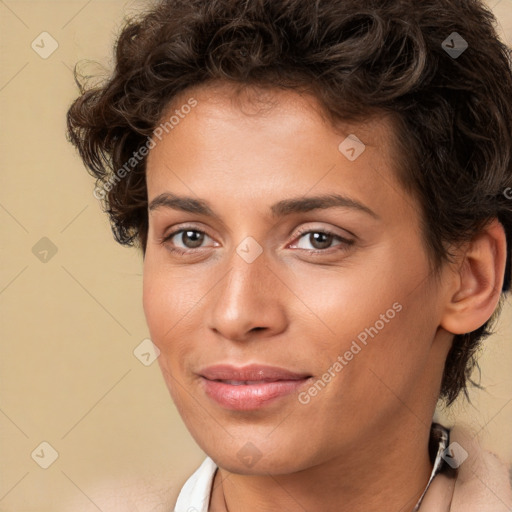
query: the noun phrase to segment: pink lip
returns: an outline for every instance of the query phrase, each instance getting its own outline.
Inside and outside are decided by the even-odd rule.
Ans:
[[[226,364],[221,364],[208,367],[198,372],[202,376],[210,380],[239,380],[243,381],[252,380],[270,381],[287,380],[294,380],[303,379],[311,375],[303,373],[297,373],[279,367],[255,364],[239,367]]]
[[[208,367],[199,372],[205,387],[205,393],[212,399],[225,408],[235,410],[251,410],[259,408],[278,398],[285,396],[295,391],[305,383],[311,376],[290,371],[282,368],[254,364],[243,367],[236,367],[229,365],[219,365]],[[225,381],[258,381],[245,384],[236,384]]]

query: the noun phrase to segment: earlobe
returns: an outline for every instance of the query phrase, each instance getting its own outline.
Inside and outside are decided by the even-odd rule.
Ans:
[[[461,261],[458,267],[455,289],[450,290],[451,298],[446,306],[441,325],[445,330],[454,334],[463,334],[471,332],[482,326],[492,315],[498,304],[503,284],[507,253],[506,237],[503,225],[495,218],[465,246],[465,250],[461,255]]]

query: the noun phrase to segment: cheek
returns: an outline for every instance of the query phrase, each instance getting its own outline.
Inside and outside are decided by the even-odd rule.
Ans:
[[[180,372],[174,363],[185,359],[181,354],[180,342],[183,338],[179,336],[179,319],[183,317],[186,312],[182,311],[183,307],[177,298],[180,294],[171,285],[170,279],[153,265],[151,259],[145,259],[143,277],[143,307],[151,339],[160,351],[158,362],[167,387],[176,406],[181,410],[181,401],[179,392],[180,386],[176,386],[176,380],[181,381]]]
[[[200,281],[190,273],[171,269],[163,263],[155,261],[151,256],[144,262],[143,283],[143,307],[148,327],[151,335],[151,339],[164,355],[171,356],[168,360],[181,360],[179,356],[182,352],[190,349],[194,345],[190,342],[191,330],[191,322],[203,294]],[[190,334],[185,336],[184,331]]]
[[[296,295],[305,299],[306,309],[316,317],[315,322],[306,322],[303,328],[310,329],[314,325],[321,326],[327,335],[322,348],[327,348],[333,344],[333,339],[343,340],[342,343],[356,339],[361,332],[379,322],[379,331],[383,331],[380,318],[383,313],[386,320],[393,321],[393,317],[398,316],[392,306],[401,295],[397,280],[386,281],[385,276],[390,273],[382,269],[367,267],[363,270],[344,269],[327,273],[317,273],[313,275],[304,274],[295,282],[294,289]],[[343,344],[335,344],[334,349],[343,349]]]
[[[161,291],[159,285],[159,280],[150,259],[149,260],[147,255],[144,263],[143,276],[143,308],[147,324],[151,334],[152,340],[155,344],[159,336],[158,335],[158,327],[161,326],[163,318],[163,309],[161,306],[162,302],[159,300]]]
[[[156,344],[162,353],[168,349],[166,341],[172,337],[172,328],[180,314],[180,310],[176,301],[177,294],[175,289],[171,285],[167,276],[163,273],[150,255],[144,262],[143,281],[143,307],[147,323],[151,336],[152,341]]]
[[[361,363],[354,365],[353,369],[359,368],[359,388],[362,400],[365,396],[372,396],[372,390],[380,390],[380,398],[375,394],[375,399],[382,400],[384,396],[392,403],[399,401],[397,397],[405,399],[413,392],[416,380],[424,373],[429,361],[431,347],[436,331],[437,326],[433,301],[428,292],[420,287],[413,293],[398,293],[391,296],[390,301],[378,310],[372,309],[373,315],[361,329],[356,339],[362,350],[355,358]],[[363,339],[364,343],[359,343],[359,339]]]
[[[435,306],[435,294],[429,287],[425,276],[428,272],[419,252],[406,258],[395,255],[389,255],[367,265],[364,272],[347,271],[317,278],[313,286],[309,278],[304,277],[298,281],[299,290],[297,295],[307,298],[307,305],[323,322],[313,322],[326,333],[326,337],[318,336],[315,344],[318,349],[318,356],[327,370],[341,356],[346,363],[340,373],[345,377],[336,381],[353,384],[353,392],[367,396],[368,388],[374,385],[382,387],[379,378],[395,390],[405,390],[416,373],[420,372],[428,359],[429,350],[437,328]],[[311,322],[305,321],[303,328],[312,335]]]

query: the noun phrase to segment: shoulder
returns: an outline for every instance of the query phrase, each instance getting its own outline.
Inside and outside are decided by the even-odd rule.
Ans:
[[[146,472],[144,477],[138,475],[126,476],[119,478],[104,479],[91,483],[85,487],[87,494],[74,491],[67,496],[62,496],[62,510],[66,512],[75,512],[83,509],[85,502],[93,503],[97,509],[112,512],[171,512],[175,511],[184,512],[203,512],[199,505],[205,497],[207,507],[210,491],[208,482],[212,482],[216,466],[210,458],[204,461],[185,482],[183,486],[177,482],[184,479],[171,470]]]
[[[83,510],[87,503],[95,505],[90,510],[99,510],[113,512],[171,512],[174,501],[171,490],[172,474],[166,478],[159,474],[152,477],[125,477],[121,479],[109,479],[94,483],[86,488],[86,492],[76,492],[62,497],[62,510],[66,512],[75,512],[79,510]]]
[[[450,512],[503,512],[512,510],[512,491],[510,479],[510,466],[504,463],[499,456],[483,448],[474,433],[467,426],[455,426],[450,432],[450,444],[457,443],[464,451],[465,458],[458,468]]]

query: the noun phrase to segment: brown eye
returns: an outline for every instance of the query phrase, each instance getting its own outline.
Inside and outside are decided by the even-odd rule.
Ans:
[[[313,232],[309,234],[309,240],[314,248],[320,250],[329,248],[335,236],[325,233],[321,232]]]
[[[308,250],[312,252],[327,252],[327,249],[337,247],[340,249],[345,249],[354,243],[354,240],[349,240],[327,230],[309,230],[299,233],[298,242],[296,246],[301,249]],[[338,240],[337,244],[333,245],[334,240]],[[306,240],[305,244],[302,240]],[[307,246],[309,243],[310,247]]]
[[[173,232],[168,235],[162,240],[162,244],[167,246],[166,247],[170,250],[181,254],[187,252],[187,250],[192,250],[201,248],[206,236],[210,238],[207,234],[200,230],[187,228],[183,228]]]
[[[190,230],[182,230],[181,240],[184,245],[188,248],[195,248],[200,247],[204,239],[204,233],[198,231]],[[188,239],[190,242],[190,246],[187,242]]]

